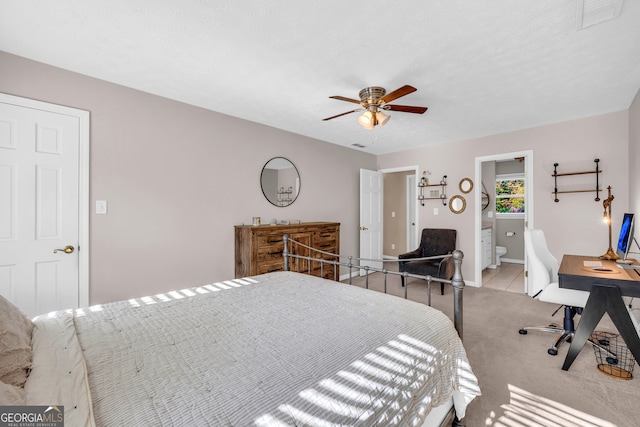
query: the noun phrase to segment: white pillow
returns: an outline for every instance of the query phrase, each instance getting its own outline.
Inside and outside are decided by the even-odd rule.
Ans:
[[[31,339],[34,326],[33,322],[17,307],[0,295],[0,381],[14,386],[23,387],[28,375],[32,360]]]
[[[23,388],[2,382],[0,382],[0,406],[22,406],[26,405],[25,392]]]

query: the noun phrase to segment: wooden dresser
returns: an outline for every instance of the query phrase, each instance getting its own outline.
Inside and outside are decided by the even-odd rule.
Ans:
[[[330,222],[310,222],[294,225],[261,225],[255,226],[249,225],[235,226],[235,278],[250,276],[284,270],[283,249],[283,235],[287,234],[290,238],[304,244],[323,251],[338,254],[339,250],[340,223]],[[311,262],[311,275],[320,276],[330,279],[334,279],[334,267],[328,263],[321,267],[319,262]],[[310,267],[307,260],[298,259],[290,265],[290,270],[307,273]],[[309,256],[308,250],[292,245],[289,250],[300,255]],[[335,256],[323,255],[322,258],[335,260]],[[320,257],[317,253],[314,257]]]

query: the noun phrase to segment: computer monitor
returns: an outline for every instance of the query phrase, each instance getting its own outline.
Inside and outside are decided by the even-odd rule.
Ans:
[[[616,253],[620,258],[622,260],[626,260],[631,246],[634,239],[634,213],[625,213],[623,219],[620,230],[619,240],[618,241]]]

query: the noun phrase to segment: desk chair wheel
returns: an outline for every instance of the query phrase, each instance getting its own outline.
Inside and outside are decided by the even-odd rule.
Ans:
[[[525,329],[520,329],[519,332],[519,334],[524,335],[525,335],[529,332]]]
[[[613,365],[617,365],[618,363],[618,359],[614,357],[608,356],[610,357],[606,357],[606,360],[608,364]]]
[[[548,354],[553,355],[551,356],[555,356],[559,353],[558,352],[557,348],[549,348],[548,350]]]

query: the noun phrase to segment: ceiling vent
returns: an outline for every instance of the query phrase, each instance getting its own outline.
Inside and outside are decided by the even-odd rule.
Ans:
[[[355,143],[354,144],[350,144],[353,146],[359,148],[366,148],[366,146],[361,144]]]
[[[577,14],[576,19],[578,31],[596,25],[615,19],[619,17],[623,6],[624,0],[577,0]]]

